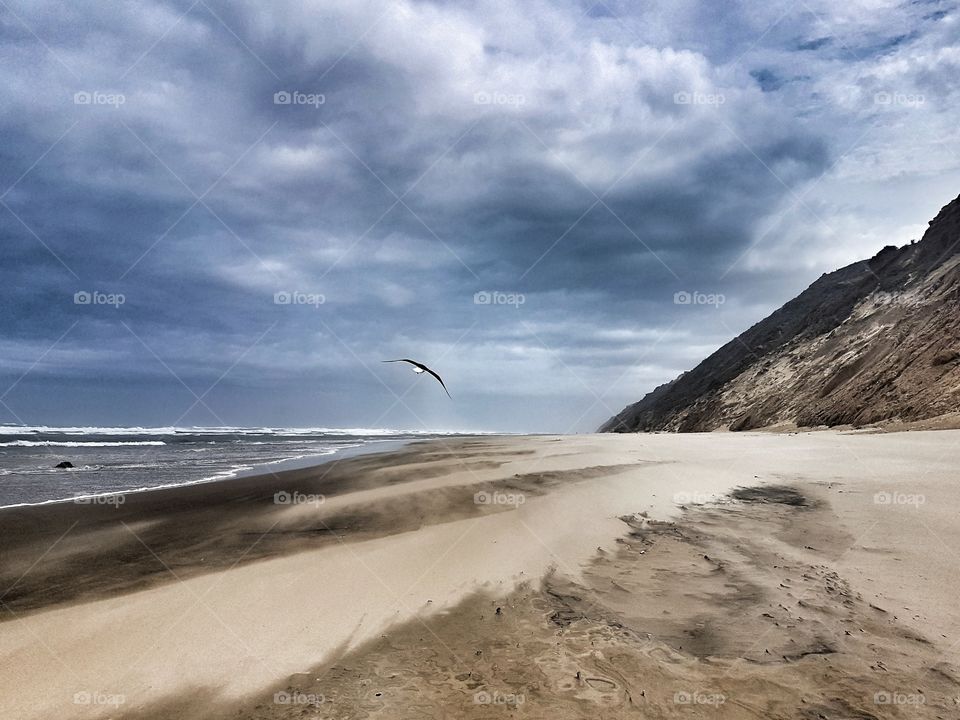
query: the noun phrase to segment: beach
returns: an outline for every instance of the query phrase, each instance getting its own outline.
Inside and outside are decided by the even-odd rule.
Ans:
[[[417,441],[399,450],[336,460],[312,467],[180,487],[0,510],[0,604],[0,718],[52,718],[622,718],[949,718],[960,712],[960,609],[958,595],[960,430],[875,434],[855,432],[493,436]]]

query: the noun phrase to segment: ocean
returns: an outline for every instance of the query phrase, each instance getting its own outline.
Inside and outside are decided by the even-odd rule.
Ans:
[[[204,482],[316,464],[335,456],[392,449],[412,440],[456,436],[460,433],[395,431],[387,429],[283,428],[139,428],[59,427],[0,425],[0,507],[48,502],[109,493],[126,492]],[[63,460],[75,466],[66,470],[54,467]]]

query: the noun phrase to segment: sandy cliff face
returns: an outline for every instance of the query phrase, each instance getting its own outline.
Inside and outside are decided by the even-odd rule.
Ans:
[[[960,196],[941,210],[919,242],[900,248],[886,247],[874,257],[822,276],[804,292],[724,346],[694,368],[624,409],[600,428],[601,432],[672,431],[745,430],[787,422],[805,426],[875,423],[888,420],[917,421],[960,410]]]

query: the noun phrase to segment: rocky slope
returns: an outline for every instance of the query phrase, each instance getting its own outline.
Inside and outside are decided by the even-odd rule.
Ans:
[[[899,248],[888,246],[873,257],[822,276],[804,292],[712,354],[692,370],[659,387],[603,424],[601,432],[741,430],[786,423],[802,426],[862,425],[891,420],[910,422],[960,411],[960,196],[942,209],[918,242]]]

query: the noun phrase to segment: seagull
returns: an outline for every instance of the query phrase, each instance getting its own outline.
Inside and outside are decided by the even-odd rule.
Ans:
[[[440,383],[448,396],[452,399],[452,397],[446,387],[441,377],[435,372],[423,364],[410,359],[396,359],[392,360],[380,361],[386,363],[403,362],[411,364],[413,367],[413,372],[417,374],[429,373],[431,375]]]

